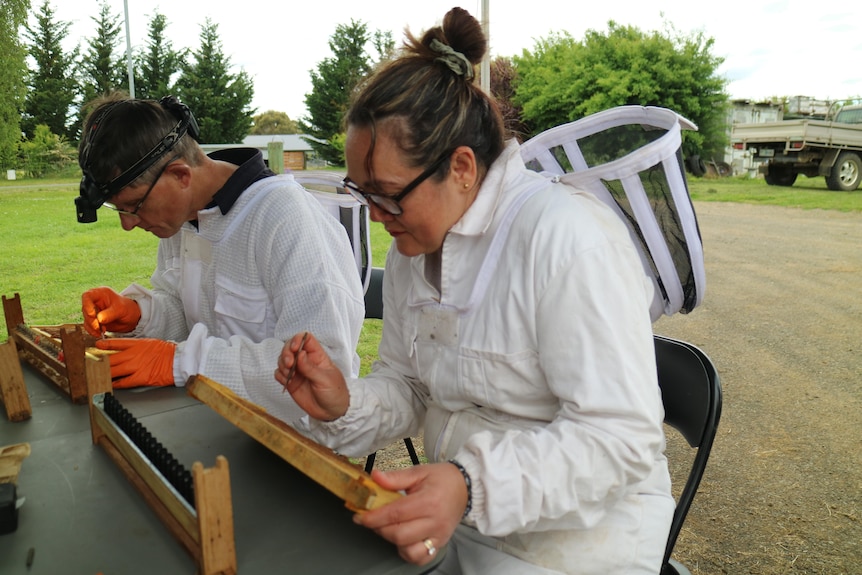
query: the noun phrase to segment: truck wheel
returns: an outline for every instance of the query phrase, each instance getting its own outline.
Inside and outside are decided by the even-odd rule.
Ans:
[[[765,177],[765,182],[769,185],[788,187],[792,186],[796,181],[798,174],[789,170],[779,170],[771,166]]]
[[[852,191],[858,188],[862,174],[862,161],[858,155],[850,152],[843,152],[838,157],[832,168],[831,174],[826,178],[827,186],[830,190],[837,191]]]

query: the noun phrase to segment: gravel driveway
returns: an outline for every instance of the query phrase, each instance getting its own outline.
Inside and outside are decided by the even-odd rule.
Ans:
[[[862,329],[862,215],[726,203],[696,203],[705,248],[707,287],[703,305],[690,314],[658,320],[655,332],[695,343],[710,355],[722,376],[725,408],[706,475],[675,551],[695,574],[862,574]],[[673,440],[668,451],[672,462],[686,456],[686,444]]]

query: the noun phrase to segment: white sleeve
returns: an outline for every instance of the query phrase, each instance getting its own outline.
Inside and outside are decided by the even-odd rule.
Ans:
[[[306,419],[301,424],[303,431],[322,443],[348,456],[361,457],[385,447],[402,438],[416,436],[422,428],[428,395],[427,388],[419,382],[409,361],[410,350],[406,348],[403,337],[404,319],[400,311],[406,304],[403,294],[392,287],[399,271],[392,266],[392,262],[398,259],[389,255],[384,276],[384,307],[383,320],[385,327],[379,348],[379,360],[374,363],[371,373],[363,378],[348,381],[350,396],[350,406],[348,412],[336,421],[327,423]]]
[[[358,373],[356,347],[364,319],[364,305],[361,285],[347,236],[339,223],[324,212],[318,203],[296,185],[283,193],[297,193],[296,200],[285,207],[274,200],[255,212],[254,220],[249,222],[253,232],[235,247],[232,257],[253,261],[260,278],[260,286],[273,306],[274,327],[255,337],[216,333],[214,327],[199,323],[194,326],[185,342],[178,344],[175,356],[175,376],[179,384],[195,372],[208,376],[262,407],[277,417],[292,423],[299,419],[301,412],[291,397],[274,378],[277,360],[285,341],[303,331],[311,331],[347,378]]]

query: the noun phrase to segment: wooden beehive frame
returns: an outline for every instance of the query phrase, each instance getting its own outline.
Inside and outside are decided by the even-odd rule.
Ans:
[[[93,443],[101,446],[162,522],[193,558],[197,566],[197,575],[236,575],[237,569],[228,461],[224,456],[218,456],[214,467],[205,469],[201,462],[195,462],[192,467],[194,490],[194,509],[190,506],[126,434],[101,408],[105,393],[111,391],[91,385],[89,407]]]
[[[274,417],[255,404],[239,397],[222,385],[201,375],[190,377],[187,386],[189,395],[198,399],[299,470],[304,474],[342,499],[349,509],[360,512],[380,507],[401,497],[400,493],[382,488],[367,473],[344,457],[336,454],[331,450],[301,435],[284,422]]]
[[[201,575],[235,574],[237,569],[229,475],[227,459],[219,455],[214,468],[205,469],[199,461],[192,466],[195,506],[193,510],[123,431],[99,407],[110,387],[91,385],[89,389],[91,428],[94,443],[102,447],[173,535],[186,549],[195,560]],[[198,374],[188,381],[188,394],[208,405],[243,431],[260,442],[309,477],[345,501],[347,507],[358,512],[379,507],[401,497],[400,493],[384,489],[375,483],[368,474],[345,458],[304,437],[254,404],[240,398],[221,385]]]
[[[15,372],[14,363],[23,360],[31,365],[51,382],[75,403],[86,404],[88,382],[96,377],[106,378],[110,383],[110,370],[103,369],[108,362],[95,354],[92,347],[93,339],[83,328],[82,324],[67,324],[56,326],[26,326],[19,295],[17,292],[12,298],[2,297],[3,306],[9,341],[13,341],[17,354],[17,359],[7,350],[0,353],[3,372]],[[16,369],[20,373],[20,363]]]

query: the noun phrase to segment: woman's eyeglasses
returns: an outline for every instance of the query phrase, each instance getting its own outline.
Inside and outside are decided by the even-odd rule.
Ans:
[[[345,177],[342,182],[346,190],[355,198],[364,205],[369,205],[370,201],[382,210],[391,215],[397,216],[403,213],[400,203],[406,196],[435,172],[443,163],[447,159],[451,156],[451,152],[447,152],[403,188],[401,192],[395,195],[387,195],[371,193],[367,193],[352,180],[348,177]]]

